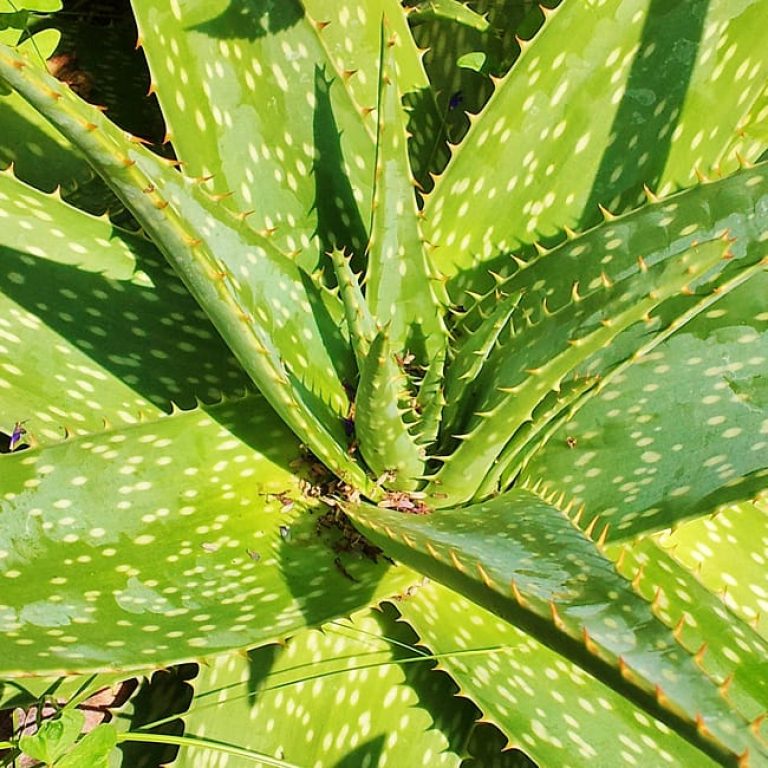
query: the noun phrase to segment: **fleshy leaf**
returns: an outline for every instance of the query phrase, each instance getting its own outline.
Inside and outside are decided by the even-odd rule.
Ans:
[[[364,297],[357,278],[353,272],[348,259],[343,252],[334,249],[331,253],[331,257],[336,275],[339,288],[339,294],[343,303],[350,338],[358,365],[358,370],[362,368],[376,333],[376,327]]]
[[[445,463],[433,482],[446,497],[446,505],[469,499],[479,478],[488,475],[478,486],[482,495],[509,484],[526,461],[525,447],[547,438],[558,415],[581,406],[612,376],[652,349],[740,285],[764,272],[768,247],[762,240],[765,224],[766,167],[762,165],[613,220],[533,260],[502,285],[509,293],[523,292],[518,310],[529,323],[494,353],[498,363],[490,362],[482,396],[476,399],[476,413],[462,430],[462,442]],[[574,264],[571,287],[561,281],[548,291],[554,269],[560,274]],[[596,257],[608,248],[611,256]]]
[[[181,413],[119,431],[72,439],[49,447],[0,456],[4,495],[0,504],[0,559],[4,583],[1,595],[0,676],[68,671],[140,669],[272,640],[296,629],[365,606],[378,592],[398,592],[411,578],[351,554],[345,568],[353,581],[334,565],[337,554],[311,514],[316,508],[303,497],[297,473],[303,464],[296,440],[258,395],[232,403]]]
[[[685,522],[673,531],[658,536],[659,543],[677,562],[694,571],[699,582],[712,592],[718,594],[729,609],[754,626],[764,639],[768,640],[768,570],[764,567],[768,559],[768,506],[764,500],[753,503],[743,503],[718,509],[714,515]],[[755,681],[768,685],[768,676],[764,673],[755,677]],[[762,657],[768,660],[768,652]]]
[[[284,646],[267,646],[241,654],[218,657],[205,666],[195,680],[196,696],[184,722],[189,733],[204,733],[218,740],[239,743],[300,766],[335,765],[414,765],[456,766],[460,764],[462,743],[472,725],[472,708],[452,697],[452,684],[429,671],[432,663],[407,645],[413,634],[394,620],[394,611],[387,605],[388,610],[364,613],[295,634]],[[195,758],[211,768],[224,765],[213,750],[199,754],[190,750],[181,752],[181,762]]]
[[[708,512],[718,504],[751,497],[765,487],[768,441],[768,395],[765,388],[764,361],[768,356],[768,316],[764,302],[768,291],[768,273],[762,272],[724,298],[616,378],[555,432],[547,445],[533,455],[521,478],[528,485],[537,484],[542,495],[560,494],[572,504],[583,507],[583,521],[586,526],[596,517],[609,526],[608,539],[620,539],[670,526],[687,517]]]
[[[363,472],[346,454],[343,421],[349,405],[339,374],[348,372],[352,354],[324,306],[318,290],[312,280],[276,249],[268,237],[259,234],[204,192],[200,184],[188,181],[166,163],[127,137],[100,113],[53,79],[35,71],[11,50],[0,46],[0,77],[12,85],[74,142],[104,176],[184,280],[191,293],[210,314],[212,321],[246,370],[285,421],[338,474],[362,487],[368,486]]]
[[[355,428],[360,450],[369,467],[378,476],[385,476],[385,486],[399,490],[413,490],[420,485],[420,480],[424,472],[424,453],[409,432],[400,405],[406,386],[405,377],[394,359],[386,328],[378,333],[371,346],[366,360],[362,368],[355,403]]]
[[[242,393],[250,381],[174,273],[149,241],[115,228],[105,218],[97,219],[19,182],[9,174],[0,174],[0,252],[5,267],[0,275],[0,352],[8,358],[0,374],[0,411],[5,421],[27,421],[26,430],[38,441],[60,440],[63,430],[73,433],[102,430],[104,419],[112,423],[136,423],[140,417],[170,410],[172,401],[184,408],[194,407],[197,397],[212,403],[226,394]],[[7,431],[10,425],[2,422],[0,429]],[[51,398],[52,381],[57,395]]]
[[[388,30],[385,24],[382,28],[382,41],[379,82],[376,164],[370,241],[368,247],[368,267],[366,277],[366,299],[372,314],[381,326],[388,325],[392,349],[401,354],[409,352],[415,355],[417,364],[424,366],[444,349],[447,341],[447,332],[442,320],[442,308],[437,296],[441,287],[432,276],[420,231],[418,210],[414,193],[415,181],[412,177],[408,161],[406,128],[396,76],[393,40],[387,38]]]
[[[498,85],[425,204],[425,236],[435,246],[436,267],[449,277],[468,269],[452,286],[452,297],[487,284],[487,269],[502,270],[511,264],[497,255],[557,234],[565,227],[577,229],[596,223],[599,203],[618,213],[636,206],[642,198],[644,184],[667,193],[696,181],[695,171],[734,170],[739,158],[722,156],[743,116],[763,90],[768,69],[760,27],[765,14],[765,0],[754,0],[736,6],[728,0],[701,0],[672,10],[647,0],[621,3],[564,3],[548,14],[546,23]],[[722,78],[725,82],[740,81],[740,88],[725,88],[712,99],[712,80]],[[745,157],[755,160],[762,147],[754,141]],[[492,164],[477,162],[480,155],[495,158]],[[642,122],[634,117],[640,109],[650,117]]]
[[[506,735],[508,747],[517,745],[543,766],[569,765],[575,768],[592,768],[597,765],[666,765],[714,767],[717,763],[658,720],[649,716],[608,686],[599,682],[571,659],[561,656],[529,635],[452,591],[433,582],[419,588],[411,597],[397,604],[404,618],[419,635],[421,643],[439,657],[439,666],[455,679],[464,695],[481,707],[483,721],[494,723]]]
[[[713,756],[734,761],[747,751],[755,761],[768,759],[766,744],[750,730],[749,722],[733,709],[715,683],[705,674],[672,632],[654,616],[649,604],[616,572],[610,560],[563,513],[524,490],[514,490],[481,504],[423,515],[409,515],[365,505],[349,505],[347,513],[373,543],[381,543],[391,555],[524,630],[551,648],[577,660],[586,670],[673,727]]]
[[[486,19],[458,0],[423,0],[409,6],[409,19],[412,24],[430,20],[437,20],[450,21],[483,32],[487,30],[489,25]]]

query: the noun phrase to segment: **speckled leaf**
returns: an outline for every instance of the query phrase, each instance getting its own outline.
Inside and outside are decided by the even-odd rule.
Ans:
[[[442,318],[442,308],[438,296],[443,287],[432,277],[420,230],[419,217],[414,191],[415,180],[412,176],[408,160],[406,128],[395,66],[394,49],[395,45],[386,23],[382,28],[377,119],[377,143],[371,236],[368,246],[368,267],[366,275],[366,301],[379,325],[388,325],[392,349],[399,354],[409,352],[415,355],[416,363],[425,366],[445,349],[447,334]]]
[[[411,429],[418,443],[422,445],[429,445],[437,438],[442,420],[443,409],[446,402],[443,387],[446,354],[444,350],[431,360],[419,387],[414,406],[418,419]]]
[[[522,296],[518,294],[498,300],[495,307],[480,323],[478,327],[468,334],[456,345],[457,349],[447,368],[445,380],[445,390],[446,406],[444,414],[444,435],[449,438],[455,436],[460,426],[466,423],[474,411],[476,395],[475,384],[490,354],[499,341],[500,335],[506,327]]]
[[[318,263],[318,241],[322,251],[345,246],[363,252],[366,240],[366,213],[370,206],[370,178],[373,162],[372,125],[366,126],[323,42],[326,17],[313,19],[298,0],[287,0],[274,4],[200,0],[175,4],[154,0],[138,0],[133,3],[141,37],[173,144],[190,175],[213,175],[212,186],[217,193],[231,193],[237,210],[252,211],[250,220],[255,229],[273,231],[272,240],[285,252],[295,253],[303,266],[313,269]],[[335,17],[343,9],[326,5],[323,10]],[[379,18],[367,20],[378,28]]]
[[[761,165],[715,183],[681,193],[671,199],[610,221],[524,265],[502,287],[512,295],[523,292],[517,311],[528,322],[494,353],[498,363],[487,365],[483,393],[470,392],[475,413],[462,428],[462,442],[433,481],[446,495],[446,504],[467,500],[478,487],[483,495],[504,486],[517,475],[526,458],[526,448],[546,437],[559,415],[583,406],[613,376],[653,349],[697,315],[707,310],[745,282],[761,276],[765,268],[768,250],[763,234],[768,222],[766,167]],[[568,281],[553,279],[565,271]]]
[[[748,749],[756,765],[768,760],[768,747],[750,730],[748,721],[733,709],[715,683],[700,668],[672,632],[654,617],[650,605],[616,572],[610,560],[564,514],[525,490],[514,490],[481,504],[423,515],[410,515],[363,505],[350,506],[348,513],[374,543],[381,543],[391,555],[528,632],[549,647],[579,661],[585,669],[694,741],[700,749],[710,749],[733,762]]]
[[[696,575],[660,548],[654,538],[648,537],[621,544],[611,549],[610,554],[616,561],[618,571],[631,581],[636,591],[650,601],[655,615],[677,635],[679,642],[693,653],[700,668],[713,680],[721,685],[731,706],[753,724],[754,731],[768,737],[768,724],[763,725],[761,716],[768,710],[768,642],[733,612],[699,580],[700,572]],[[703,525],[696,530],[688,532],[688,545],[681,548],[690,552],[693,548],[693,536],[698,535],[696,542],[706,546]],[[754,546],[744,545],[740,551],[740,561],[751,550]],[[711,566],[727,568],[725,561],[714,559]],[[743,586],[747,591],[750,585],[746,581]],[[756,540],[757,526],[752,535]]]
[[[728,608],[754,626],[763,637],[768,640],[768,514],[768,506],[764,501],[753,503],[744,503],[719,509],[713,516],[688,521],[674,530],[658,537],[660,543],[674,559],[695,572],[697,578],[706,588],[719,595]],[[764,685],[768,684],[768,670],[758,678]],[[764,653],[763,658],[768,660],[768,653]]]
[[[621,3],[564,3],[551,13],[546,23],[503,79],[426,202],[425,235],[436,246],[436,266],[449,276],[471,269],[453,290],[486,280],[486,269],[514,267],[498,253],[554,235],[566,226],[577,227],[596,222],[598,202],[620,211],[636,205],[641,197],[643,183],[668,190],[695,181],[694,168],[706,173],[719,166],[735,169],[737,159],[720,156],[743,117],[764,88],[768,65],[760,29],[767,7],[766,0],[753,0],[735,5],[727,0],[703,0],[672,8],[646,0],[633,0]],[[495,158],[493,165],[477,162],[480,156]],[[760,147],[755,143],[747,159],[755,159]]]
[[[0,430],[7,432],[15,421],[26,421],[25,427],[38,443],[60,440],[64,431],[79,433],[102,430],[104,420],[114,423],[136,423],[140,417],[156,416],[173,403],[186,408],[195,407],[197,397],[210,402],[246,389],[249,380],[181,282],[148,241],[116,229],[107,220],[91,217],[27,186],[7,174],[0,174],[0,253],[4,265],[0,277],[0,351],[4,359],[0,367]]]
[[[540,483],[541,493],[562,493],[570,503],[584,506],[584,525],[598,515],[602,524],[609,524],[608,539],[618,539],[671,525],[688,516],[709,512],[716,504],[749,497],[765,487],[768,458],[768,401],[764,373],[768,352],[768,315],[764,301],[768,291],[768,275],[764,272],[730,294],[616,378],[558,430],[547,445],[532,457],[521,478],[528,484]]]
[[[202,185],[191,181],[125,135],[94,108],[84,102],[52,78],[36,72],[10,49],[0,47],[0,79],[5,79],[71,139],[101,173],[178,272],[195,298],[205,309],[239,361],[284,420],[338,474],[366,488],[365,475],[346,453],[343,420],[348,410],[348,401],[341,379],[351,366],[351,353],[311,279],[276,249],[269,238],[258,233],[204,192]]]
[[[414,635],[395,620],[393,609],[382,612],[367,612],[294,635],[283,647],[269,646],[251,651],[246,655],[229,655],[212,660],[195,679],[196,697],[185,719],[186,731],[248,746],[299,766],[381,766],[459,766],[462,741],[473,722],[465,702],[452,698],[451,683],[430,671],[431,660],[419,661],[419,652],[407,645]],[[223,759],[212,751],[182,750],[180,762],[196,768],[224,768]]]
[[[340,297],[344,306],[344,311],[351,343],[357,362],[358,370],[362,368],[376,333],[376,326],[362,292],[358,278],[351,269],[350,259],[342,252],[334,248],[330,254],[336,276]]]
[[[424,473],[424,453],[408,430],[400,404],[407,386],[405,376],[394,359],[386,328],[377,334],[369,350],[367,358],[360,372],[360,378],[355,401],[355,429],[361,454],[376,476],[385,476],[385,486],[399,490],[413,490],[420,485],[420,479]]]
[[[140,669],[272,640],[294,630],[367,605],[376,596],[401,590],[413,577],[351,556],[345,568],[355,581],[349,580],[334,564],[335,555],[302,498],[296,473],[299,445],[258,395],[235,402],[178,414],[132,428],[68,440],[51,447],[0,456],[4,491],[0,507],[0,558],[3,586],[0,595],[0,676],[68,671]]]
[[[457,681],[463,694],[481,707],[484,719],[496,724],[506,735],[510,746],[517,746],[529,753],[541,766],[569,766],[573,768],[614,768],[618,765],[628,766],[711,767],[716,763],[661,722],[645,713],[609,687],[592,677],[574,661],[558,654],[522,631],[439,584],[429,583],[398,606],[404,618],[417,632],[422,643],[441,659],[439,665]]]

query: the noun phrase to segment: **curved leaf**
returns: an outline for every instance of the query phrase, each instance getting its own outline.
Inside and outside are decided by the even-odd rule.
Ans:
[[[715,762],[660,721],[647,715],[611,688],[597,681],[572,660],[559,654],[456,593],[435,583],[429,583],[397,605],[404,618],[418,634],[421,642],[439,657],[439,665],[458,682],[462,695],[468,697],[481,708],[484,720],[492,722],[506,734],[508,746],[520,746],[542,766],[568,765],[574,768],[614,768],[618,764],[634,765],[715,766]]]
[[[6,630],[0,639],[1,676],[79,670],[140,669],[272,640],[293,630],[367,605],[381,589],[382,596],[403,588],[411,577],[396,569],[388,577],[384,566],[351,558],[346,568],[353,581],[335,567],[336,554],[312,515],[314,507],[304,500],[292,464],[301,460],[298,444],[259,396],[180,414],[128,429],[74,439],[46,448],[1,456],[4,495],[0,505],[0,558],[4,584],[0,599],[0,621]]]
[[[746,753],[758,762],[768,760],[768,747],[750,728],[747,720],[733,709],[716,683],[703,671],[671,630],[655,617],[650,606],[615,569],[594,543],[581,533],[563,513],[524,490],[514,490],[484,503],[422,515],[401,514],[365,505],[349,505],[348,514],[373,542],[382,544],[390,554],[533,635],[539,641],[577,661],[586,670],[668,724],[717,760],[735,761]]]

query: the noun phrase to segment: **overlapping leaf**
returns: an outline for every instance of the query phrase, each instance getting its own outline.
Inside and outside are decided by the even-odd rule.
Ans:
[[[242,655],[227,655],[212,660],[194,681],[196,695],[190,712],[184,719],[188,733],[203,733],[218,740],[240,743],[296,765],[415,765],[427,761],[434,766],[459,766],[466,737],[473,724],[474,707],[451,697],[455,689],[448,679],[430,672],[432,662],[407,645],[413,635],[394,621],[394,610],[358,613],[350,619],[326,624],[319,630],[308,630],[294,635],[284,647],[267,646]],[[213,750],[200,753],[186,749],[179,758],[214,767],[225,765]]]
[[[654,616],[650,607],[614,569],[612,563],[560,512],[524,490],[515,490],[484,503],[455,510],[442,510],[431,515],[404,515],[362,505],[349,507],[349,514],[375,542],[382,542],[394,556],[526,631],[544,644],[579,661],[581,666],[655,716],[661,718],[716,759],[734,761],[747,752],[757,764],[768,759],[765,743],[751,731],[747,718],[732,707],[716,683],[700,667],[671,630]]]
[[[349,350],[312,280],[274,247],[269,238],[258,233],[159,158],[126,137],[97,110],[85,104],[52,78],[35,71],[9,48],[0,49],[0,77],[10,83],[55,124],[86,154],[169,260],[199,303],[205,307],[214,323],[243,366],[282,417],[321,458],[339,474],[365,488],[366,478],[346,453],[342,419],[349,407],[342,381],[352,360]]]
[[[26,429],[38,441],[60,440],[64,430],[74,433],[102,430],[104,420],[114,423],[135,423],[140,418],[170,410],[172,402],[187,409],[195,406],[197,397],[210,402],[246,389],[249,380],[183,285],[150,242],[113,227],[106,219],[97,219],[21,183],[9,174],[0,174],[0,251],[4,267],[0,277],[0,346],[3,356],[0,392],[1,429],[7,431],[15,421],[26,421]]]
[[[532,756],[539,765],[568,765],[578,767],[614,768],[617,764],[643,765],[715,766],[714,761],[655,718],[650,717],[609,687],[597,681],[570,659],[564,657],[460,595],[431,582],[397,605],[404,618],[417,632],[421,642],[440,658],[440,668],[448,672],[459,684],[462,695],[472,699],[482,710],[484,720],[495,723],[507,736],[509,746],[518,746]]]
[[[598,203],[620,212],[639,204],[644,184],[667,191],[695,182],[695,170],[734,169],[739,159],[722,156],[739,124],[764,89],[768,63],[762,53],[761,21],[766,14],[766,0],[755,0],[737,5],[724,0],[704,0],[672,9],[650,0],[634,0],[622,3],[584,4],[567,2],[556,9],[504,79],[474,124],[425,205],[425,235],[436,246],[435,259],[440,270],[452,276],[468,270],[451,291],[458,296],[465,289],[487,284],[487,269],[514,269],[514,264],[499,254],[554,235],[567,226],[576,228],[595,223]],[[755,160],[764,145],[756,141],[742,146],[748,159]],[[720,82],[740,81],[740,88],[712,88]],[[477,163],[480,155],[494,158],[493,166]]]
[[[297,473],[301,468],[299,445],[259,395],[234,402],[179,414],[127,429],[68,440],[47,448],[1,456],[4,498],[0,503],[0,557],[4,584],[0,601],[2,676],[33,670],[40,674],[71,670],[143,668],[256,644],[363,606],[375,597],[403,589],[410,577],[351,554],[345,568],[352,580],[333,563],[337,556],[302,499]]]

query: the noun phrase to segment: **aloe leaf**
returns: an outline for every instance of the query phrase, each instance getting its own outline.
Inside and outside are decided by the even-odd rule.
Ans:
[[[660,545],[674,560],[695,573],[697,580],[709,590],[719,596],[728,609],[750,623],[762,637],[768,640],[768,574],[765,569],[766,545],[768,534],[768,507],[764,501],[731,505],[717,509],[714,514],[687,521],[673,530],[655,537]],[[754,682],[766,685],[767,678],[764,672],[753,676]],[[768,654],[763,654],[763,659],[768,658]]]
[[[372,342],[376,334],[376,326],[362,292],[357,277],[353,272],[350,265],[350,261],[343,252],[335,249],[330,253],[336,275],[339,288],[339,293],[343,303],[350,338],[359,369],[361,369],[367,356]]]
[[[609,539],[619,539],[670,526],[687,517],[708,512],[718,504],[751,497],[765,487],[768,408],[763,371],[768,349],[768,321],[764,298],[768,289],[768,274],[764,271],[739,287],[618,376],[556,431],[548,443],[531,458],[520,479],[528,485],[539,484],[541,493],[562,495],[569,503],[584,507],[583,522],[588,525],[596,516],[609,527]]]
[[[443,390],[445,362],[445,351],[431,360],[420,385],[415,401],[415,409],[418,415],[417,423],[411,429],[420,445],[429,445],[435,441],[439,432],[443,411],[446,401]]]
[[[442,320],[442,308],[437,296],[442,288],[431,274],[419,225],[419,214],[414,193],[415,180],[409,168],[406,128],[395,67],[394,41],[388,38],[388,28],[383,24],[380,63],[375,178],[366,281],[366,299],[372,313],[381,326],[388,325],[392,348],[401,354],[408,351],[415,355],[418,364],[425,365],[445,348],[448,335]]]
[[[563,513],[524,490],[514,490],[486,502],[427,515],[407,515],[366,505],[350,505],[348,515],[374,543],[381,542],[393,556],[529,633],[550,648],[578,661],[589,673],[618,690],[654,716],[673,724],[674,728],[716,759],[733,761],[747,752],[753,760],[768,759],[766,745],[750,730],[748,721],[735,713],[715,683],[700,668],[672,632],[655,617],[650,607],[615,570],[612,563]]]
[[[365,489],[367,482],[361,470],[346,454],[343,421],[349,406],[339,373],[346,374],[352,355],[327,312],[315,283],[277,250],[266,236],[258,234],[205,193],[199,184],[191,183],[164,162],[123,135],[104,116],[49,77],[36,72],[8,48],[0,48],[0,74],[66,134],[94,164],[162,250],[200,304],[208,309],[212,320],[245,369],[288,424],[339,475]]]
[[[486,282],[487,268],[504,269],[504,261],[492,262],[501,249],[509,251],[543,238],[551,238],[564,227],[578,228],[594,223],[599,202],[618,212],[638,205],[645,184],[669,190],[695,181],[695,168],[706,174],[721,164],[734,168],[737,158],[723,158],[719,152],[730,144],[729,124],[735,128],[763,89],[768,68],[757,19],[765,16],[765,0],[756,0],[737,7],[725,0],[700,2],[672,11],[645,0],[635,0],[620,5],[564,3],[549,14],[545,24],[498,86],[481,116],[477,118],[425,204],[425,236],[436,245],[435,266],[449,276],[469,270],[453,287],[452,296]],[[717,98],[712,98],[714,77],[730,84],[745,64],[750,75],[741,88],[717,87]],[[641,104],[655,105],[651,118],[641,125],[631,117]],[[477,157],[493,157],[495,172],[484,164],[478,174]]]
[[[313,19],[298,0],[286,0],[275,7],[248,7],[204,0],[172,7],[166,3],[138,0],[134,5],[140,36],[175,150],[190,175],[211,176],[214,192],[232,195],[237,210],[252,211],[250,220],[255,230],[272,232],[272,240],[283,252],[295,254],[301,265],[311,270],[318,266],[318,253],[339,245],[363,251],[367,237],[361,212],[370,209],[370,172],[373,160],[373,139],[326,51],[323,39],[325,19]]]
[[[468,500],[476,491],[486,495],[498,486],[498,475],[524,446],[542,417],[542,402],[552,393],[557,411],[591,387],[616,364],[613,359],[592,371],[589,376],[567,382],[567,378],[634,325],[649,320],[654,309],[724,261],[728,252],[727,242],[716,240],[692,249],[670,263],[662,263],[614,285],[599,289],[553,313],[545,314],[538,324],[526,330],[517,346],[514,339],[496,353],[503,361],[492,370],[486,398],[480,400],[476,415],[469,423],[458,447],[445,461],[433,481],[433,487],[443,495],[445,506]],[[552,420],[552,412],[545,411],[544,421]],[[513,355],[516,346],[524,353],[522,357]],[[627,359],[630,353],[618,347]]]
[[[299,474],[303,462],[296,441],[259,395],[239,401],[181,413],[127,429],[71,439],[49,447],[1,456],[4,495],[0,505],[0,552],[4,581],[1,602],[0,677],[36,672],[42,676],[70,671],[141,669],[273,640],[302,626],[317,623],[368,604],[369,600],[404,589],[412,577],[351,555],[344,574],[334,564],[337,554],[309,511],[322,511],[304,499]]]
[[[355,430],[359,443],[360,452],[368,465],[377,476],[387,476],[386,486],[399,490],[415,490],[420,484],[420,479],[424,473],[424,451],[409,433],[400,404],[407,386],[404,374],[396,362],[390,346],[386,327],[378,333],[372,343],[366,360],[361,370],[355,403]]]
[[[472,706],[451,697],[455,689],[449,681],[429,672],[433,664],[429,657],[409,646],[413,634],[395,619],[396,613],[387,605],[386,610],[359,612],[351,617],[297,633],[283,646],[267,646],[244,653],[213,658],[194,680],[195,697],[184,719],[187,731],[254,749],[300,766],[323,765],[416,765],[457,766],[461,763],[462,741],[472,724]],[[212,767],[225,765],[213,748],[209,750],[181,750],[180,762],[195,760]]]
[[[433,481],[446,496],[447,504],[468,499],[477,480],[492,466],[487,478],[478,485],[484,494],[515,477],[521,466],[521,452],[569,403],[583,405],[595,392],[595,385],[605,386],[606,378],[648,352],[738,286],[763,272],[766,248],[761,236],[764,226],[765,167],[761,165],[716,183],[685,192],[665,202],[650,206],[607,223],[537,258],[502,285],[508,292],[524,291],[518,310],[531,323],[495,353],[500,364],[490,368],[485,397],[479,399],[477,414],[464,430],[463,441]],[[540,292],[537,287],[546,286],[553,269],[562,270],[566,264],[574,264],[572,286]],[[542,415],[533,413],[548,399],[558,401]],[[608,248],[611,258],[596,258]],[[654,328],[654,335],[646,339],[646,328]],[[646,238],[637,234],[641,231],[653,233]]]
[[[444,414],[444,434],[449,437],[455,435],[460,424],[464,423],[471,414],[471,403],[475,399],[474,384],[519,302],[522,294],[518,293],[511,297],[505,298],[496,302],[496,306],[473,332],[462,339],[453,358],[447,368],[445,382],[445,390],[446,406]]]
[[[611,551],[619,572],[632,582],[635,589],[652,603],[655,615],[676,633],[679,641],[694,654],[698,665],[711,679],[718,682],[732,707],[752,723],[756,734],[768,734],[762,724],[762,716],[768,707],[768,679],[765,674],[768,667],[768,642],[726,606],[723,600],[700,581],[700,572],[696,575],[660,547],[655,536],[621,544]],[[748,545],[741,552],[746,553],[754,548]],[[700,537],[697,542],[700,546],[705,540]]]
[[[169,409],[171,401],[184,408],[194,407],[198,397],[211,402],[245,390],[249,380],[180,281],[148,241],[115,228],[106,219],[92,217],[19,182],[9,174],[0,174],[0,251],[4,266],[0,279],[0,314],[2,322],[0,385],[0,429],[6,432],[15,421],[26,421],[25,429],[38,442],[58,441],[63,434],[102,431],[104,421],[129,424]],[[60,301],[51,306],[51,287]],[[56,395],[51,398],[51,386],[55,381]]]
[[[439,658],[439,668],[450,674],[460,687],[461,695],[470,698],[481,708],[483,721],[494,724],[506,734],[507,748],[516,746],[532,756],[539,765],[568,765],[574,768],[613,768],[616,764],[643,765],[715,766],[715,762],[657,719],[648,716],[610,687],[599,682],[572,660],[560,655],[521,630],[502,621],[491,613],[439,584],[431,582],[397,605],[403,617],[419,635],[420,642]]]

